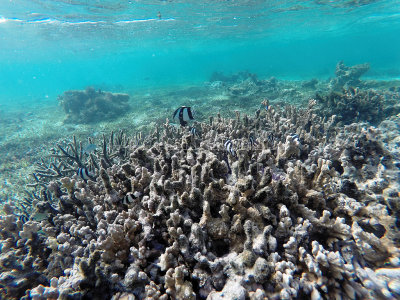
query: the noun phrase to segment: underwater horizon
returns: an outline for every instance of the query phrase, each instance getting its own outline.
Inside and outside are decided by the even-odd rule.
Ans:
[[[396,79],[400,77],[400,42],[397,37],[400,26],[399,7],[397,1],[215,1],[197,3],[193,1],[60,1],[5,1],[0,4],[0,85],[2,89],[0,105],[35,102],[55,102],[58,95],[67,90],[96,86],[117,90],[155,89],[175,85],[191,85],[206,82],[214,71],[230,73],[246,70],[264,78],[273,76],[282,79],[323,79],[334,76],[333,71],[337,62],[342,60],[348,65],[370,62],[371,70],[365,75],[373,78]],[[159,11],[162,19],[157,17]]]
[[[300,1],[220,0],[214,1],[152,0],[0,0],[0,299],[109,299],[113,300],[158,299],[250,300],[279,299],[400,299],[400,5],[398,0],[322,0]]]

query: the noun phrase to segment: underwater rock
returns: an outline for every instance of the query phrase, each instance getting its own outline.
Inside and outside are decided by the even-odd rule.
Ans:
[[[106,92],[99,90],[96,91],[93,87],[88,87],[84,90],[75,90],[67,91],[58,97],[58,100],[67,115],[64,122],[69,123],[77,123],[79,124],[94,123],[119,117],[129,111],[129,95],[127,94]]]

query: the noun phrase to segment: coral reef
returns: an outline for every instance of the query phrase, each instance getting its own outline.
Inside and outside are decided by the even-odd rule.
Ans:
[[[224,89],[227,96],[231,98],[241,100],[250,99],[258,95],[264,90],[264,86],[265,82],[263,80],[259,80],[256,74],[254,74],[247,72],[241,72],[230,75],[225,75],[220,72],[214,72],[210,78],[210,86],[214,89]]]
[[[223,74],[225,73],[215,71],[217,72],[213,72],[211,76],[210,77],[210,82],[220,82],[224,84],[236,84],[244,81],[250,79],[253,81],[258,81],[257,75],[251,73],[247,71],[244,71],[228,75]]]
[[[129,95],[127,94],[106,92],[99,90],[96,91],[93,87],[88,87],[84,90],[75,90],[67,91],[58,97],[58,100],[67,115],[65,121],[71,123],[94,123],[119,117],[124,114],[129,110]]]
[[[360,87],[361,82],[359,78],[370,69],[369,63],[367,63],[356,65],[350,67],[345,65],[343,61],[337,62],[335,74],[337,76],[330,81],[330,86],[332,90],[341,90],[342,88],[355,87]]]
[[[5,299],[8,298],[19,299],[24,296],[27,290],[36,285],[41,284],[48,284],[46,266],[44,263],[50,253],[50,249],[43,247],[45,237],[38,236],[38,232],[40,228],[38,223],[27,223],[25,224],[14,215],[14,207],[6,204],[3,209],[6,215],[0,217],[0,229],[1,243],[0,266],[1,271],[0,280],[0,297]]]
[[[82,145],[75,141],[51,150],[51,162],[42,162],[33,184],[36,198],[32,199],[34,214],[44,216],[41,220],[33,218],[24,223],[16,217],[10,204],[6,216],[0,216],[1,233],[0,280],[0,293],[16,298],[45,299],[49,298],[128,299],[274,299],[313,298],[359,299],[399,297],[399,228],[395,217],[398,211],[399,194],[393,191],[393,186],[397,187],[399,172],[396,160],[385,147],[381,129],[358,124],[341,127],[334,126],[336,117],[324,118],[318,116],[313,100],[306,109],[298,109],[292,106],[281,108],[271,105],[267,111],[258,111],[254,118],[237,112],[235,119],[226,119],[218,115],[207,122],[195,124],[202,133],[201,137],[192,136],[187,130],[165,123],[144,139],[124,138],[123,134],[102,139],[102,151],[86,155],[81,154]],[[91,166],[92,178],[82,179],[73,171],[82,166]],[[226,153],[224,142],[230,138],[238,157]],[[258,147],[249,147],[249,135],[257,138]]]
[[[265,80],[257,78],[257,75],[247,72],[241,72],[230,75],[225,75],[219,72],[216,72],[211,75],[209,86],[210,86],[210,90],[223,92],[216,97],[219,101],[215,101],[216,106],[220,102],[221,98],[229,100],[230,103],[237,103],[237,105],[248,108],[250,104],[254,103],[255,105],[259,105],[259,99],[266,98],[273,100],[278,100],[283,103],[291,103],[296,100],[298,101],[308,97],[304,94],[309,94],[308,96],[312,97],[311,91],[310,86],[306,85],[307,92],[302,91],[296,86],[292,84],[288,84],[274,77]],[[314,87],[319,83],[314,81],[310,84]]]
[[[400,112],[400,107],[399,103],[400,97],[398,94],[389,91],[383,92],[371,89],[367,90],[363,90],[350,87],[339,92],[332,91],[327,95],[321,95],[317,93],[315,98],[318,102],[319,108],[319,114],[328,117],[333,115],[337,115],[337,121],[345,124],[349,124],[355,122],[367,122],[374,125],[378,125],[382,121],[387,118]]]

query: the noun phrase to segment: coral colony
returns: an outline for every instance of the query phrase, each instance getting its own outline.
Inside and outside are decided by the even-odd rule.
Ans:
[[[262,108],[253,117],[236,111],[235,119],[228,119],[216,114],[203,123],[191,118],[192,126],[176,126],[167,121],[145,136],[140,133],[131,136],[121,132],[104,137],[93,151],[83,151],[85,144],[74,139],[69,143],[58,144],[50,150],[50,158],[39,163],[25,201],[32,204],[22,209],[10,203],[4,206],[6,215],[0,218],[1,237],[0,286],[3,298],[13,299],[211,299],[394,299],[400,296],[399,223],[399,153],[389,134],[395,123],[394,117],[381,123],[380,128],[361,123],[368,120],[381,121],[380,110],[361,111],[353,124],[343,106],[366,102],[381,103],[384,97],[376,92],[366,92],[347,87],[345,91],[310,100],[308,107],[301,109],[291,106],[280,107],[263,100]],[[323,115],[319,105],[328,105],[331,116]],[[186,124],[184,107],[175,112]],[[193,134],[193,127],[202,134]],[[240,93],[238,88],[231,93]]]
[[[129,107],[128,100],[130,99],[128,94],[106,92],[99,90],[96,91],[93,87],[89,87],[82,91],[77,90],[67,91],[62,95],[58,97],[58,100],[67,115],[65,121],[67,123],[92,123],[111,119],[122,115],[128,111]]]

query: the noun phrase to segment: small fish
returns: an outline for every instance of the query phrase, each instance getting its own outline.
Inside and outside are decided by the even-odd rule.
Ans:
[[[251,148],[252,150],[254,146],[258,144],[258,143],[252,134],[251,136],[250,134],[249,139],[249,144]]]
[[[124,205],[128,205],[134,202],[135,200],[136,199],[140,197],[141,195],[141,193],[137,191],[133,192],[135,193],[130,193],[126,194],[122,200],[122,202]]]
[[[41,221],[48,219],[48,213],[41,213],[37,212],[33,214],[30,219],[40,222]]]
[[[83,150],[84,153],[89,154],[93,152],[97,149],[97,146],[94,144],[88,144]]]
[[[232,142],[229,138],[224,144],[224,146],[228,153],[232,155],[233,157],[237,157],[236,151],[233,148]]]
[[[29,221],[29,217],[25,215],[19,215],[19,220],[23,223],[25,223]]]
[[[265,99],[261,102],[261,103],[265,110],[266,111],[268,111],[269,107],[269,100]]]
[[[136,144],[140,144],[143,140],[143,136],[142,132],[137,132],[135,135],[135,139],[134,137]]]
[[[86,167],[82,168],[79,167],[77,170],[77,173],[76,173],[79,177],[85,181],[91,178],[92,176],[89,172]]]
[[[197,131],[195,127],[191,127],[190,130],[191,135],[194,137],[199,137],[199,133],[198,135]]]
[[[126,205],[130,205],[128,204],[133,203],[135,198],[134,197],[132,193],[128,193],[130,194],[125,195],[122,201],[123,204]]]
[[[296,140],[299,141],[300,140],[299,136],[296,134],[289,134],[289,135],[295,142]]]
[[[23,223],[25,223],[29,221],[29,216],[25,214],[19,214],[13,213],[14,215],[15,216],[19,218],[17,219]]]
[[[183,106],[174,111],[173,118],[174,119],[178,118],[181,126],[186,126],[188,121],[194,119],[194,111],[193,113],[191,107]]]

